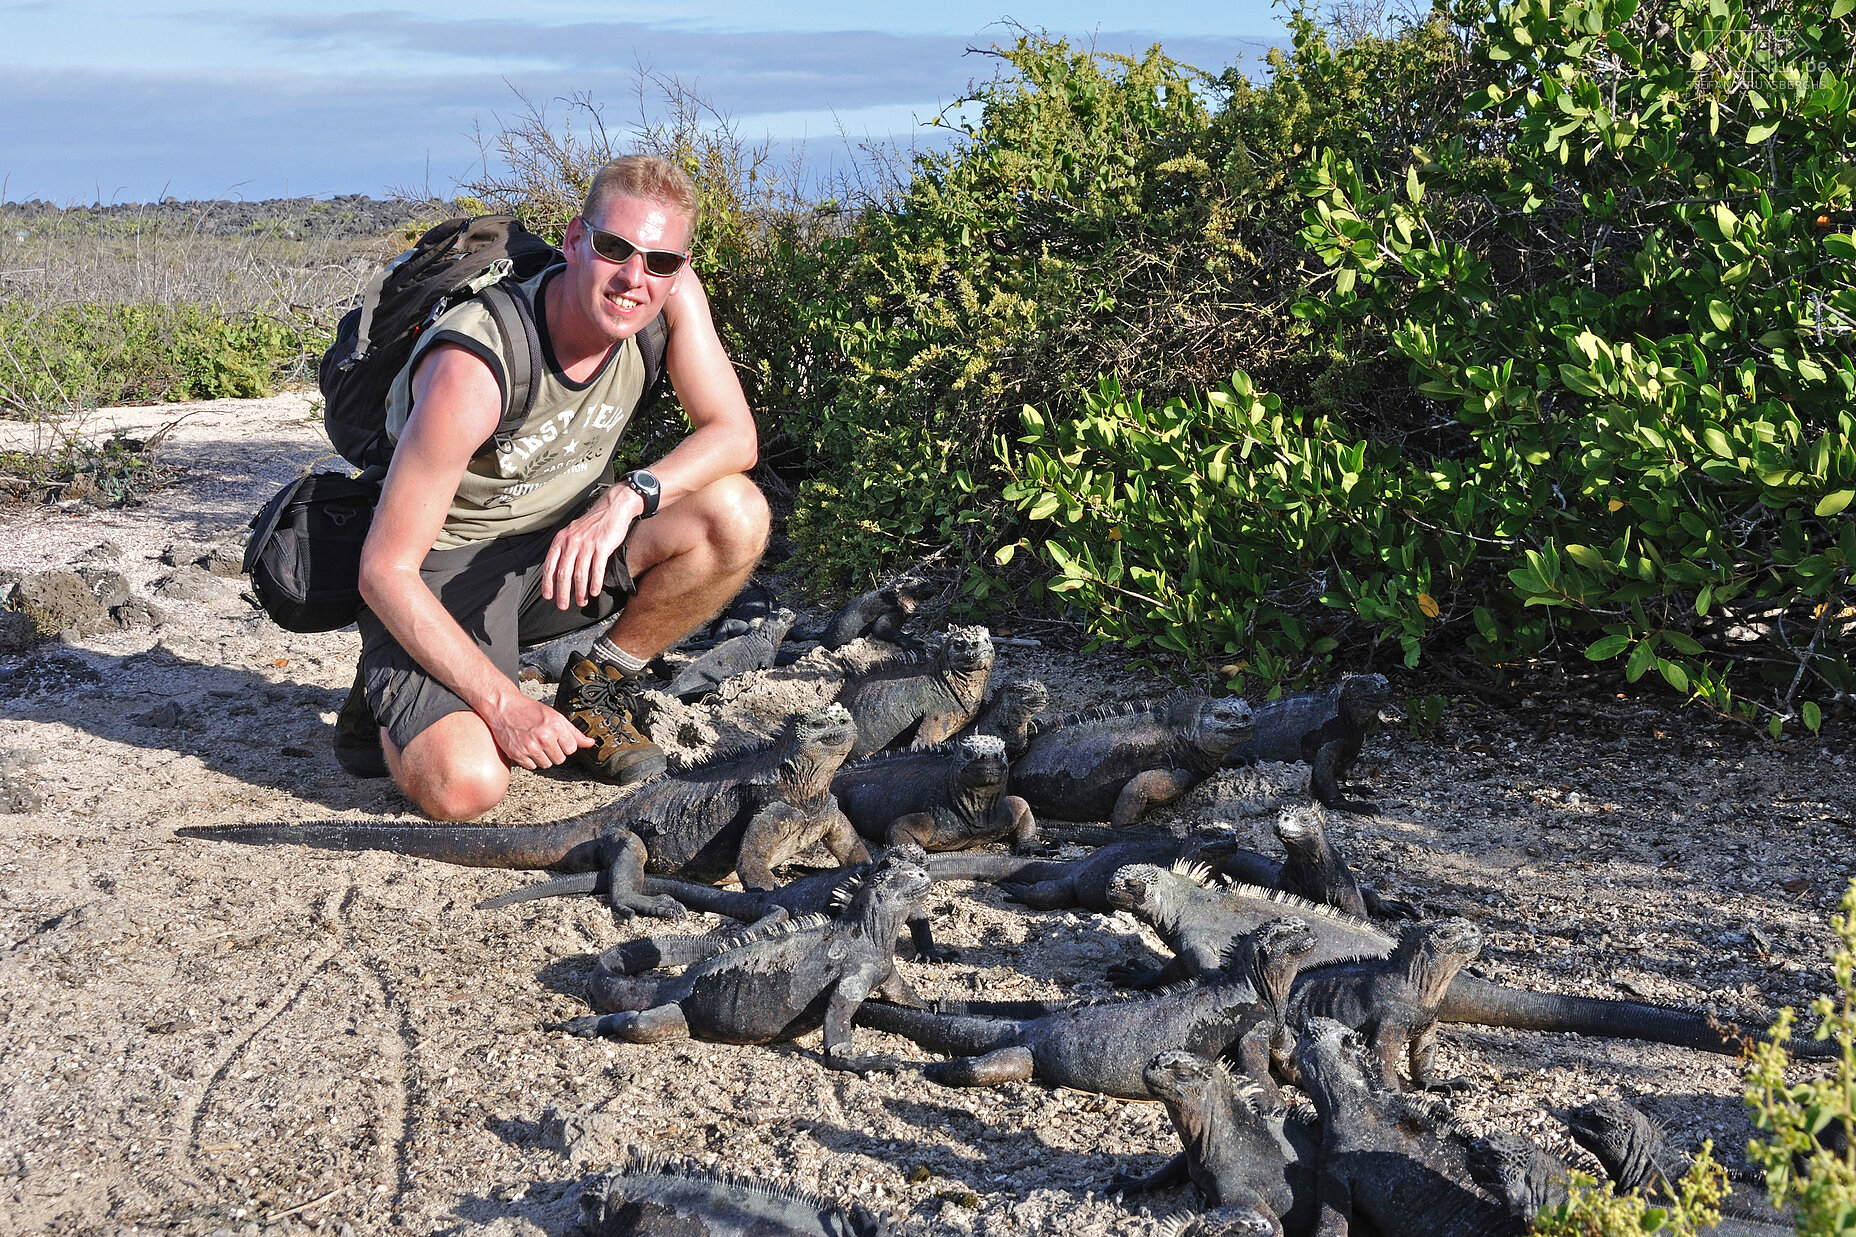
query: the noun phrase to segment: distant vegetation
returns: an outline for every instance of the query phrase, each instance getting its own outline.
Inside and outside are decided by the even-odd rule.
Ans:
[[[1031,34],[1004,48],[949,143],[868,182],[805,195],[697,98],[671,84],[658,122],[612,133],[592,100],[575,100],[566,126],[535,108],[490,136],[490,170],[458,200],[467,209],[509,209],[558,232],[599,161],[640,144],[680,159],[699,177],[707,211],[697,259],[763,427],[769,486],[786,489],[796,566],[832,588],[866,582],[930,550],[952,546],[966,606],[1060,616],[1189,671],[1269,688],[1377,660],[1427,666],[1497,700],[1517,667],[1544,662],[1661,684],[1760,729],[1815,728],[1850,701],[1855,488],[1856,134],[1850,123],[1851,0],[1455,1],[1411,21],[1291,14],[1292,44],[1259,73],[1099,54]],[[163,356],[171,389],[226,390],[248,377],[177,358],[235,350],[268,374],[332,312],[294,293],[215,308],[226,330],[273,315],[281,334],[217,335],[174,317]],[[674,410],[634,448],[647,455],[677,431]]]

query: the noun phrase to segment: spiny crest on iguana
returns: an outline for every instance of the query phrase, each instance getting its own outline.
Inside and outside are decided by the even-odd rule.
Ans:
[[[764,1181],[721,1170],[705,1169],[692,1163],[631,1151],[620,1164],[587,1180],[580,1195],[581,1227],[592,1237],[889,1237],[887,1221],[857,1205],[848,1211],[817,1194],[784,1181]]]
[[[1151,806],[1173,800],[1220,768],[1226,751],[1252,731],[1250,707],[1241,700],[1176,692],[1160,701],[1085,711],[1038,730],[1013,768],[1013,786],[1039,816],[1071,820],[1107,820],[1119,828],[1135,821]]]

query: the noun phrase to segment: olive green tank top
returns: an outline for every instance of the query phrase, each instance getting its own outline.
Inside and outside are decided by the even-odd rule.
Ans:
[[[467,466],[432,549],[449,549],[548,528],[592,494],[597,486],[612,483],[611,456],[644,391],[644,364],[635,339],[623,340],[586,382],[574,383],[561,372],[546,325],[544,290],[549,279],[566,268],[555,265],[519,285],[533,309],[543,363],[534,376],[535,397],[529,417],[509,435],[506,451],[494,446],[473,458]],[[448,311],[418,340],[411,358],[394,381],[387,397],[387,433],[396,443],[410,415],[412,377],[425,352],[442,341],[464,347],[489,365],[505,395],[509,384],[499,332],[488,310],[473,299]]]

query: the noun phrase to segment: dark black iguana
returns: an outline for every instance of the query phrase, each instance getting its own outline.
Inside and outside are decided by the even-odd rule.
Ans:
[[[1164,1105],[1184,1149],[1152,1174],[1136,1180],[1118,1180],[1109,1187],[1128,1193],[1144,1193],[1191,1181],[1218,1222],[1228,1224],[1245,1209],[1267,1218],[1262,1232],[1302,1234],[1309,1230],[1315,1210],[1314,1170],[1320,1135],[1310,1112],[1286,1110],[1271,1101],[1250,1079],[1233,1075],[1222,1062],[1173,1049],[1156,1055],[1142,1074],[1151,1095]]]
[[[1107,820],[1119,828],[1135,821],[1150,807],[1174,799],[1218,769],[1230,747],[1250,736],[1253,726],[1250,707],[1239,699],[1178,692],[1156,702],[1091,710],[1040,725],[1013,767],[1013,786],[1040,818],[1085,821]]]
[[[1515,1218],[1507,1202],[1479,1184],[1471,1167],[1473,1138],[1453,1123],[1444,1104],[1432,1098],[1376,1089],[1371,1085],[1358,1036],[1337,1021],[1316,1018],[1307,1026],[1295,1052],[1296,1070],[1320,1118],[1322,1137],[1315,1187],[1317,1210],[1314,1231],[1326,1237],[1369,1231],[1382,1237],[1520,1237],[1528,1231],[1528,1220]]]
[[[868,862],[870,854],[830,794],[830,781],[856,737],[849,715],[840,705],[826,705],[790,719],[782,738],[772,744],[716,756],[700,765],[641,784],[603,808],[563,822],[531,826],[390,824],[363,822],[182,827],[180,836],[258,844],[293,843],[336,851],[381,850],[467,866],[605,872],[607,901],[616,914],[679,918],[685,910],[676,899],[644,891],[644,874],[679,875],[715,883],[735,871],[750,890],[775,888],[772,868],[822,842],[841,863]]]
[[[870,1002],[856,1015],[859,1024],[896,1034],[955,1059],[931,1064],[922,1071],[930,1080],[953,1086],[989,1086],[1035,1078],[1049,1084],[1132,1099],[1148,1098],[1143,1072],[1156,1051],[1172,1048],[1214,1057],[1229,1051],[1260,1085],[1272,1086],[1268,1064],[1282,1032],[1282,1007],[1295,974],[1314,941],[1306,925],[1292,918],[1273,922],[1235,952],[1230,966],[1218,975],[1136,998],[1074,1005],[1026,1019],[967,1015],[958,1006],[924,1010]]]
[[[1255,736],[1232,748],[1223,759],[1232,768],[1263,761],[1302,762],[1311,765],[1310,791],[1326,807],[1358,813],[1375,813],[1378,809],[1370,803],[1345,798],[1340,783],[1356,761],[1381,712],[1391,704],[1390,685],[1382,674],[1363,674],[1344,677],[1337,685],[1322,692],[1294,693],[1257,706]]]
[[[1619,1192],[1632,1191],[1665,1204],[1678,1198],[1678,1185],[1690,1168],[1691,1160],[1669,1146],[1663,1129],[1638,1109],[1621,1099],[1602,1097],[1569,1112],[1555,1112],[1567,1126],[1574,1141],[1597,1158]],[[1749,1237],[1775,1237],[1796,1232],[1792,1218],[1768,1206],[1763,1191],[1735,1191],[1722,1201],[1723,1221],[1705,1232],[1720,1235],[1745,1234]]]
[[[841,868],[800,877],[767,891],[731,890],[672,877],[645,875],[642,892],[653,897],[670,896],[690,910],[725,916],[749,924],[837,912],[848,897],[847,882],[868,870],[869,864],[854,864]],[[640,938],[627,946],[637,951],[641,969],[688,964],[710,955],[739,933],[739,928],[723,928],[707,934]],[[570,875],[530,885],[477,903],[478,910],[488,910],[551,897],[604,894],[608,875],[603,871]],[[910,919],[908,927],[919,961],[953,962],[958,952],[936,945],[928,916],[924,909]],[[900,848],[923,863],[927,855],[918,848]],[[714,946],[703,953],[698,945],[708,941]],[[650,951],[661,947],[668,952],[654,957]]]
[[[1233,867],[1248,876],[1266,871],[1272,879],[1278,866],[1268,858],[1240,848],[1236,830],[1219,823],[1178,838],[1167,837],[1111,843],[1079,858],[1068,860],[1039,859],[997,854],[934,855],[928,863],[936,880],[970,880],[997,884],[1008,898],[1038,911],[1078,907],[1103,914],[1113,910],[1107,899],[1107,886],[1116,871],[1128,865],[1144,863],[1165,867],[1181,861],[1233,875]]]
[[[846,1209],[784,1182],[766,1182],[701,1168],[689,1163],[633,1154],[615,1168],[596,1174],[583,1185],[580,1196],[580,1230],[589,1237],[890,1237],[889,1222],[859,1205]]]
[[[838,650],[860,638],[867,637],[906,648],[919,648],[922,642],[904,632],[903,626],[923,603],[935,596],[939,589],[925,576],[910,573],[898,577],[888,584],[855,597],[830,617],[821,628],[803,637],[817,640],[825,649]]]
[[[953,627],[933,656],[897,655],[846,677],[835,698],[849,709],[857,728],[857,740],[850,755],[854,760],[888,748],[933,746],[952,737],[974,717],[984,699],[994,659],[994,649],[986,627]]]
[[[1188,867],[1171,869],[1137,865],[1117,873],[1109,885],[1109,904],[1145,920],[1175,952],[1174,960],[1154,973],[1116,967],[1110,977],[1142,983],[1166,983],[1217,968],[1234,943],[1273,917],[1290,914],[1309,920],[1320,942],[1305,967],[1312,969],[1331,961],[1390,956],[1397,941],[1377,925],[1290,895],[1243,884],[1214,885],[1208,872]],[[1506,987],[1459,972],[1449,985],[1438,1011],[1439,1021],[1652,1041],[1737,1056],[1758,1036],[1712,1014],[1627,1001],[1590,998]],[[1795,1037],[1788,1048],[1796,1056],[1819,1058],[1835,1055],[1835,1045]]]
[[[599,962],[589,982],[589,1003],[602,1013],[548,1026],[582,1037],[609,1036],[637,1044],[692,1038],[728,1043],[757,1044],[788,1041],[822,1027],[825,1062],[830,1068],[863,1071],[897,1068],[893,1058],[852,1053],[852,1018],[869,995],[880,994],[909,1007],[922,1004],[895,966],[894,948],[898,933],[932,884],[926,869],[906,855],[892,851],[860,878],[848,906],[840,916],[818,915],[750,930],[718,953],[673,976],[623,974],[612,951]]]
[[[1004,740],[1007,759],[1016,761],[1024,752],[1034,731],[1035,718],[1048,706],[1049,692],[1040,680],[1022,679],[1007,682],[994,691],[981,710],[955,737],[963,737],[970,734],[992,735]]]
[[[1322,806],[1312,804],[1287,807],[1280,812],[1274,830],[1286,853],[1276,881],[1260,882],[1360,918],[1417,918],[1417,910],[1403,900],[1381,898],[1373,889],[1361,885],[1328,834]]]
[[[1037,845],[1036,821],[1029,806],[1021,797],[1007,793],[1009,769],[1003,740],[995,736],[972,735],[930,748],[880,755],[840,768],[831,787],[847,817],[863,837],[891,845],[910,843],[931,851],[952,851],[1004,838],[1020,853]]]
[[[772,668],[781,644],[795,620],[794,611],[781,609],[766,617],[753,620],[749,631],[721,642],[682,668],[664,689],[665,693],[685,702],[693,701],[713,691],[727,679],[753,671]]]

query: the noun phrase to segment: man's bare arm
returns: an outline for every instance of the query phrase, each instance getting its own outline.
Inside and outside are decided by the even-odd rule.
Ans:
[[[751,470],[758,459],[756,426],[737,377],[715,329],[707,298],[693,270],[685,270],[664,311],[670,341],[665,360],[668,376],[691,422],[692,432],[650,469],[662,485],[661,504],[667,505],[722,478]],[[641,498],[627,486],[616,486],[601,496],[588,511],[557,533],[544,564],[542,594],[562,609],[583,605],[602,588],[607,559],[622,543],[644,506]]]
[[[560,764],[570,752],[592,743],[555,710],[526,696],[475,644],[424,583],[419,570],[443,523],[467,464],[500,422],[502,397],[494,376],[483,361],[462,348],[441,343],[421,365],[413,381],[414,408],[395,450],[361,560],[360,589],[374,615],[420,665],[464,700],[487,725],[496,744],[509,759],[529,769]]]

